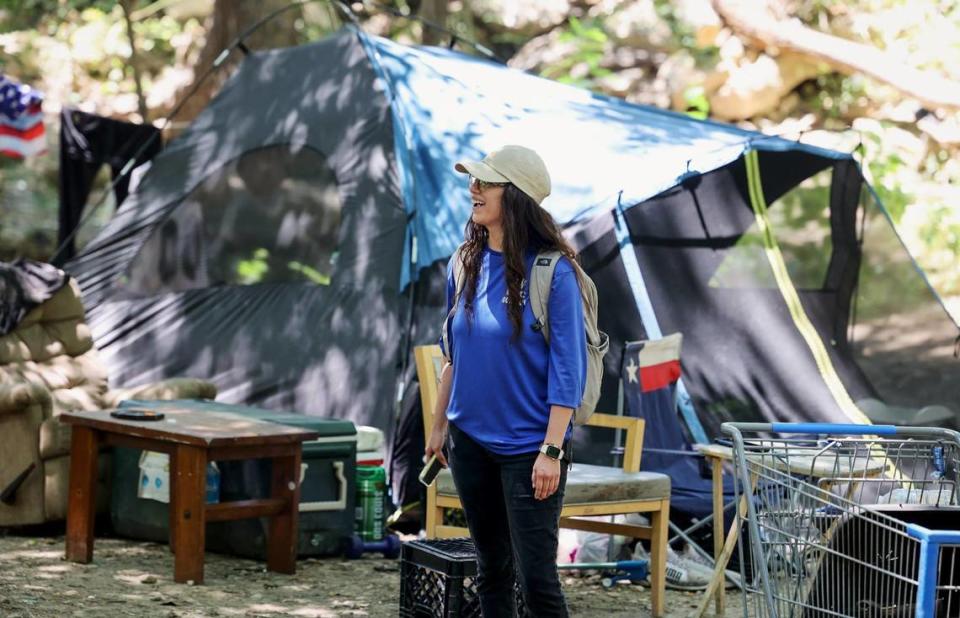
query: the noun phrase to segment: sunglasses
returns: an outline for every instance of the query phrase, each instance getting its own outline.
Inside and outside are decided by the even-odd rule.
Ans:
[[[489,188],[494,187],[503,187],[511,183],[508,182],[494,182],[484,181],[477,178],[471,175],[469,178],[469,186],[471,187],[476,186],[478,190],[482,192]]]

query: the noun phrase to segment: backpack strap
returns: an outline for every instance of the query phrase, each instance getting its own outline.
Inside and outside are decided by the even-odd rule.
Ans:
[[[562,252],[554,250],[539,253],[535,256],[531,272],[529,286],[529,297],[531,304],[531,309],[535,319],[533,328],[541,332],[548,346],[550,341],[548,307],[553,277],[559,260],[562,256]]]
[[[454,301],[451,308],[455,309],[459,303],[465,284],[465,276],[464,265],[462,257],[462,250],[465,243],[462,243],[457,249],[455,253],[455,258],[453,262],[453,273],[455,285],[455,292]]]
[[[443,351],[446,362],[452,363],[452,321],[459,303],[465,284],[465,275],[464,266],[461,253],[465,243],[462,243],[457,249],[454,254],[453,265],[453,274],[455,285],[455,291],[454,298],[449,311],[443,323],[441,337],[443,345]]]

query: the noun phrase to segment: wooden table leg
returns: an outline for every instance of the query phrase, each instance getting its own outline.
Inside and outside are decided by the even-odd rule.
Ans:
[[[722,462],[719,458],[711,457],[712,477],[714,529],[713,535],[715,564],[720,562],[723,548],[724,510],[723,497]],[[723,616],[725,612],[725,585],[719,585],[715,597],[715,611],[718,616]]]
[[[170,552],[176,554],[176,530],[177,526],[179,509],[177,503],[176,494],[172,489],[172,482],[177,474],[176,458],[175,453],[170,453],[168,463],[168,478],[169,500],[168,516],[169,520],[168,527],[168,543]]]
[[[174,563],[174,581],[180,583],[192,582],[199,584],[203,582],[205,537],[205,502],[207,454],[205,449],[179,444],[171,456],[171,490],[170,508],[174,509],[171,520],[175,554]]]
[[[715,596],[717,588],[725,586],[725,569],[737,545],[742,521],[748,511],[748,501],[755,491],[757,480],[757,474],[750,474],[749,490],[741,496],[730,528],[727,534],[721,553],[716,562],[714,574],[707,588],[699,606],[694,616],[701,618],[705,615],[711,599]],[[740,583],[746,587],[746,580]]]
[[[298,535],[298,524],[300,497],[300,484],[301,444],[296,444],[289,456],[277,457],[272,459],[271,497],[283,499],[286,503],[285,508],[279,513],[271,517],[267,539],[267,566],[269,570],[287,574],[294,574],[296,569],[296,559]]]
[[[95,496],[97,477],[98,448],[100,440],[98,432],[87,427],[76,426],[72,428],[66,541],[66,560],[88,564],[92,559],[94,539],[93,535],[95,512]]]

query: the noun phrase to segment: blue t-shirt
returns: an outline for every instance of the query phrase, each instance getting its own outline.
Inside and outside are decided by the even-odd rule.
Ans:
[[[573,267],[565,257],[558,262],[551,286],[548,311],[551,342],[548,348],[542,333],[533,329],[534,317],[527,299],[528,281],[523,282],[522,295],[524,304],[522,326],[519,339],[513,342],[513,326],[507,312],[507,287],[505,262],[502,254],[486,248],[482,255],[472,318],[469,324],[461,297],[451,325],[451,346],[453,350],[453,381],[447,414],[449,421],[492,452],[506,456],[537,451],[546,435],[551,405],[577,408],[581,403],[586,377],[586,343],[581,296]],[[455,296],[452,260],[448,265],[447,306],[449,311]],[[535,256],[531,251],[526,260],[528,274]]]

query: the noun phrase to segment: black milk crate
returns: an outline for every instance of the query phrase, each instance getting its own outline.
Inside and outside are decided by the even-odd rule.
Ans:
[[[476,587],[477,568],[474,545],[470,538],[453,538],[413,541],[403,544],[401,555],[400,617],[405,618],[480,618],[481,612]],[[517,608],[522,616],[522,599],[517,586]]]

